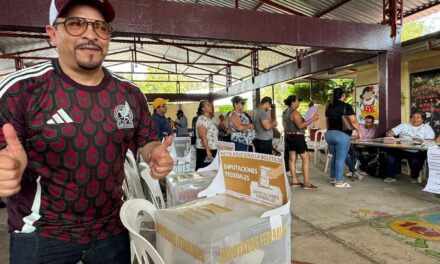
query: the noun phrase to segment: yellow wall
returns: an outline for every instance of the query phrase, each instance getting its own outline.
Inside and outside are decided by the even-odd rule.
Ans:
[[[402,57],[401,72],[401,90],[404,97],[402,102],[401,113],[401,118],[402,122],[409,122],[410,100],[409,92],[410,80],[410,74],[415,72],[426,71],[440,68],[440,51],[424,51]],[[360,86],[368,84],[376,83],[378,82],[377,69],[377,64],[375,68],[359,69],[356,75],[355,86]]]
[[[187,118],[188,122],[188,127],[191,128],[191,125],[192,119],[196,114],[197,109],[199,104],[199,102],[195,102],[193,103],[189,103],[181,104],[181,108]],[[167,105],[167,112],[164,116],[169,117],[173,120],[177,119],[176,114],[179,109],[179,105],[170,103],[168,104]],[[150,103],[149,108],[151,113],[153,113],[153,109],[151,104]]]

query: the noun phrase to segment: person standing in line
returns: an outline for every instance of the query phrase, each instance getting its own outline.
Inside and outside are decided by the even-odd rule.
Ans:
[[[224,115],[222,113],[219,117],[219,121],[218,126],[219,134],[218,139],[222,141],[230,141],[228,129],[226,124],[226,120]]]
[[[329,151],[332,155],[331,166],[330,181],[335,187],[342,188],[351,187],[351,185],[343,181],[344,163],[350,148],[352,131],[344,131],[342,124],[342,116],[344,115],[348,116],[350,122],[358,133],[358,138],[361,139],[362,135],[355,113],[351,105],[344,102],[346,98],[345,92],[340,88],[333,89],[333,101],[327,106],[326,113],[328,130],[325,134],[325,139],[328,144]]]
[[[217,152],[218,129],[217,126],[212,118],[213,108],[211,102],[207,100],[204,100],[200,102],[197,112],[198,117],[196,125],[196,133],[197,137],[196,142],[196,171],[200,168],[205,167],[211,163],[215,156]]]
[[[304,118],[306,121],[310,120],[313,116],[318,110],[318,108],[314,103],[311,99],[308,105],[309,108],[305,114]],[[313,122],[308,125],[308,128],[314,128],[314,122]]]
[[[249,118],[243,112],[246,99],[239,96],[235,96],[231,99],[232,105],[233,103],[234,110],[230,112],[229,119],[229,128],[231,132],[231,141],[234,142],[236,151],[248,151],[251,144],[255,136],[254,127]]]
[[[152,116],[153,120],[154,120],[156,132],[158,136],[160,141],[169,136],[173,135],[172,129],[171,129],[169,120],[164,116],[167,112],[167,106],[168,100],[166,100],[162,98],[156,98],[153,102],[152,107],[153,105],[154,112]]]
[[[253,122],[255,129],[255,138],[254,140],[255,152],[267,154],[272,154],[272,146],[273,132],[272,130],[273,126],[273,122],[269,113],[268,112],[272,107],[272,99],[269,97],[263,97],[260,102],[258,108],[254,110],[253,115]]]
[[[174,123],[177,130],[176,136],[179,137],[187,137],[189,136],[188,129],[188,121],[186,116],[185,116],[183,111],[179,109],[177,112],[177,118]]]
[[[123,200],[124,163],[129,146],[134,145],[151,168],[151,175],[155,178],[162,178],[172,170],[173,162],[166,148],[172,143],[172,136],[163,144],[158,141],[145,96],[133,83],[115,75],[101,65],[107,54],[112,30],[111,23],[116,13],[108,0],[52,0],[50,10],[50,24],[45,27],[51,44],[58,49],[59,58],[11,74],[0,82],[0,197],[7,197],[8,222],[10,235],[10,263],[81,263],[108,264],[130,263],[130,246],[129,237],[120,220],[119,213]]]
[[[307,145],[305,139],[305,128],[311,123],[316,121],[319,117],[316,112],[308,121],[304,121],[297,109],[298,109],[300,100],[295,95],[291,95],[285,99],[284,102],[288,109],[285,114],[284,118],[286,126],[286,133],[285,131],[287,148],[289,152],[289,168],[292,178],[292,184],[294,187],[301,186],[305,189],[316,189],[317,187],[310,182],[309,167],[310,159],[309,154],[307,151]],[[304,180],[304,184],[299,182],[296,175],[296,160],[298,154],[302,160],[302,168]]]

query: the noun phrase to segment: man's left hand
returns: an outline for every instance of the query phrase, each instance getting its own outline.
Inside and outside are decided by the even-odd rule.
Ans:
[[[173,137],[169,135],[163,143],[153,149],[148,164],[151,170],[151,176],[156,179],[162,178],[169,174],[173,167],[174,162],[167,148],[173,143]]]

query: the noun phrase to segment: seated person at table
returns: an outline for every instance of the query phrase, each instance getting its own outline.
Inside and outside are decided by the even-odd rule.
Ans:
[[[396,182],[395,175],[401,159],[407,158],[410,169],[411,183],[417,183],[417,178],[426,158],[426,151],[409,150],[399,149],[390,149],[392,148],[386,150],[386,166],[385,171],[386,177],[384,182]],[[435,134],[431,126],[425,123],[424,113],[416,111],[411,116],[410,123],[401,124],[390,130],[386,133],[386,137],[393,137],[397,136],[402,139],[412,140],[415,139],[435,139]]]
[[[349,167],[349,171],[345,176],[351,177],[353,176],[358,179],[361,180],[363,177],[369,175],[364,171],[368,165],[375,157],[376,147],[356,146],[352,146],[353,149],[350,150],[345,161],[346,165]],[[374,123],[374,117],[370,115],[365,117],[365,124],[360,124],[360,128],[362,133],[362,139],[371,139],[376,138],[377,127]],[[355,166],[358,158],[360,163],[359,172],[356,171]],[[352,139],[357,139],[357,130],[353,130]],[[352,157],[351,153],[354,153],[354,158]]]

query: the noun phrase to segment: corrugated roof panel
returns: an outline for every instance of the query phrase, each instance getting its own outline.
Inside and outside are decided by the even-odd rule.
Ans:
[[[251,75],[251,70],[248,68],[246,68],[238,66],[232,66],[231,68],[231,72],[234,77],[239,78],[244,78]],[[221,73],[223,73],[223,74],[227,74],[226,73],[225,71]]]
[[[378,5],[375,3],[367,1],[351,1],[346,4],[331,12],[323,16],[322,18],[331,19],[335,19],[356,22],[362,21],[363,23],[378,24],[382,19],[382,5]]]
[[[259,51],[259,69],[262,70],[269,68],[273,65],[276,65],[286,61],[287,60],[292,60],[289,58],[270,51]]]
[[[169,48],[164,55],[168,58],[176,61],[183,62],[192,62],[198,59],[200,55],[196,53],[190,52],[185,52],[187,51],[179,47],[169,46]]]
[[[315,1],[294,0],[280,0],[276,1],[273,1],[285,7],[296,11],[310,17],[314,16],[324,10],[326,10],[339,2],[338,0]]]
[[[219,49],[215,48],[217,49],[211,49],[208,54],[211,55],[218,57],[224,58],[231,61],[236,61],[241,58],[249,54],[250,52],[250,50],[237,49]]]

